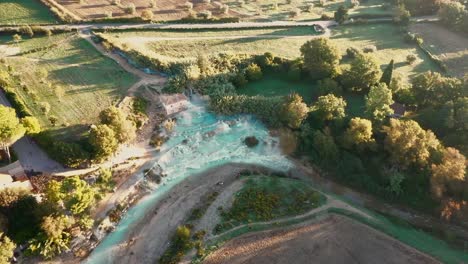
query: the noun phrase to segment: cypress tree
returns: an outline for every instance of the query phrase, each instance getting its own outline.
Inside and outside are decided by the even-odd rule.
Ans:
[[[394,67],[394,60],[392,59],[389,64],[384,71],[380,80],[380,82],[386,83],[389,87],[392,79]]]

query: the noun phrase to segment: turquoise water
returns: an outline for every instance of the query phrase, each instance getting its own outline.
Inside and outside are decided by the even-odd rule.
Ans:
[[[279,139],[271,136],[266,128],[261,122],[250,116],[239,116],[233,117],[217,116],[207,111],[202,101],[191,102],[188,110],[177,115],[177,124],[172,133],[170,140],[163,145],[157,163],[167,175],[158,187],[128,211],[114,232],[110,233],[92,253],[85,263],[99,264],[114,263],[112,251],[125,240],[127,232],[131,230],[132,224],[143,217],[145,213],[165,192],[184,179],[208,169],[231,162],[237,162],[263,165],[276,170],[288,170],[292,165],[281,152],[278,145]],[[261,143],[257,147],[253,148],[246,147],[242,140],[248,136],[256,136]]]

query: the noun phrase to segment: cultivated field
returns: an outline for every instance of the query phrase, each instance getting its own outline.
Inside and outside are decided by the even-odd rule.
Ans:
[[[267,263],[381,263],[384,259],[386,263],[439,263],[436,260],[410,247],[375,230],[348,218],[334,215],[312,224],[284,230],[268,231],[249,234],[233,239],[211,254],[203,262],[207,264],[222,263],[256,263],[260,264]]]
[[[362,50],[365,46],[373,45],[377,47],[377,52],[371,53],[382,66],[383,69],[389,63],[391,59],[395,59],[395,68],[396,72],[404,77],[410,77],[429,70],[436,71],[440,69],[430,59],[427,55],[417,48],[416,44],[409,44],[404,41],[403,36],[397,27],[389,24],[368,24],[370,25],[348,26],[341,26],[332,30],[332,38],[339,47],[345,56],[347,47],[354,47]],[[406,63],[406,57],[411,54],[415,55],[417,58],[416,62],[411,65]]]
[[[432,54],[438,56],[447,66],[450,74],[459,77],[461,77],[468,72],[468,38],[462,35],[449,30],[439,25],[432,23],[416,23],[418,24],[411,24],[410,31],[419,35],[424,39],[423,46],[429,50]]]
[[[161,21],[179,20],[188,16],[190,12],[185,6],[186,0],[155,1],[155,6],[151,8],[149,0],[122,0],[120,5],[114,5],[111,0],[101,0],[85,1],[85,3],[80,3],[79,1],[57,0],[57,2],[67,9],[81,18],[86,20],[93,19],[100,19],[108,17],[109,12],[114,18],[119,17],[126,18],[140,16],[143,10],[151,10],[154,15],[154,20]],[[211,11],[213,16],[217,17],[236,16],[238,15],[232,11],[225,15],[214,3],[205,3],[201,0],[196,0],[191,2],[193,3],[193,12],[197,13],[206,10]],[[134,4],[136,8],[136,13],[132,14],[126,13],[125,8],[130,3]]]
[[[101,55],[88,43],[73,33],[56,35],[49,38],[43,37],[24,40],[17,45],[9,42],[4,38],[0,39],[0,43],[19,48],[20,53],[39,47],[50,47],[45,50],[19,56],[6,57],[6,64],[11,66],[16,73],[14,79],[16,86],[16,90],[27,106],[40,120],[43,126],[51,128],[53,127],[49,119],[53,117],[57,118],[55,127],[65,127],[82,124],[87,124],[95,122],[100,111],[119,100],[136,80],[134,76],[121,69],[115,62]],[[43,104],[49,104],[50,108],[45,114],[43,108]]]
[[[111,12],[113,17],[130,17],[139,16],[143,10],[148,9],[154,12],[154,20],[161,21],[179,20],[186,17],[192,13],[196,14],[203,11],[211,11],[214,17],[238,17],[243,20],[254,21],[283,20],[303,20],[318,19],[323,15],[332,16],[338,7],[346,2],[346,0],[326,1],[324,5],[320,6],[318,0],[308,0],[304,1],[294,0],[290,1],[286,0],[261,0],[251,1],[229,0],[208,1],[198,0],[188,1],[193,4],[192,12],[185,7],[186,0],[155,1],[155,6],[151,7],[149,0],[122,0],[120,5],[115,5],[111,4],[111,0],[97,0],[80,3],[79,1],[57,0],[57,2],[69,10],[83,19],[93,19],[106,18],[108,13]],[[369,0],[357,7],[353,8],[350,12],[351,16],[373,16],[392,15],[391,10],[383,6],[384,1],[380,0]],[[129,14],[125,12],[125,7],[130,3],[134,3],[136,7],[136,14]],[[229,10],[226,15],[219,7],[223,5],[229,6]],[[299,15],[292,16],[292,12],[297,12],[299,9]]]
[[[0,3],[0,25],[28,24],[34,24],[55,23],[56,20],[51,12],[42,4],[36,0],[2,0]]]

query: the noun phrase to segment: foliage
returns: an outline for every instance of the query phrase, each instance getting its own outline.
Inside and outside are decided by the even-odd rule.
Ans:
[[[463,84],[461,80],[457,78],[447,77],[442,76],[440,73],[432,72],[426,72],[416,76],[412,81],[412,90],[414,95],[418,102],[417,105],[422,107],[427,106],[439,106],[451,100],[455,100],[462,97],[464,91]]]
[[[30,116],[28,116],[21,119],[21,122],[24,128],[25,128],[26,134],[31,135],[37,134],[41,132],[41,127],[39,122],[37,118]]]
[[[240,191],[236,194],[231,207],[227,210],[221,212],[222,222],[215,227],[215,232],[218,233],[239,225],[253,222],[266,221],[291,215],[297,215],[308,211],[319,206],[321,201],[321,195],[304,182],[292,179],[286,179],[273,176],[252,176],[247,178],[246,182]]]
[[[312,78],[317,79],[321,79],[332,76],[336,75],[337,67],[341,58],[341,55],[336,45],[330,40],[326,38],[318,38],[309,41],[304,44],[300,50],[304,60],[304,67],[308,71]]]
[[[145,99],[140,97],[136,97],[133,101],[133,106],[132,104],[134,114],[142,114],[146,116],[146,112],[150,102],[149,101]]]
[[[457,193],[463,192],[463,189],[460,190],[460,186],[464,185],[459,183],[465,180],[466,170],[466,160],[465,156],[461,154],[458,150],[454,148],[449,147],[443,150],[442,157],[442,161],[438,164],[432,164],[431,169],[432,173],[431,182],[432,192],[436,197],[441,198],[446,194],[447,190],[451,188],[452,192],[457,191]]]
[[[370,87],[376,84],[379,80],[381,76],[381,71],[379,66],[377,62],[374,58],[369,55],[359,54],[351,63],[351,68],[343,73],[342,79],[343,85],[346,89],[359,92],[365,92],[369,91]]]
[[[391,82],[393,79],[394,64],[394,60],[392,59],[385,69],[380,80],[380,82],[386,83],[387,87],[390,87]]]
[[[260,80],[263,76],[262,70],[257,64],[251,63],[245,70],[245,72],[246,76],[249,81],[255,81]]]
[[[278,126],[281,124],[281,120],[278,114],[278,110],[281,109],[284,99],[281,97],[270,97],[256,96],[252,97],[241,95],[228,95],[224,96],[211,97],[210,106],[215,112],[228,115],[239,114],[253,114],[271,126]]]
[[[136,129],[135,125],[132,121],[128,119],[126,115],[121,109],[111,106],[101,112],[99,116],[101,123],[109,126],[115,133],[115,135],[119,143],[124,143],[128,142],[132,140],[136,137]]]
[[[106,191],[107,192],[112,191],[113,187],[114,187],[115,183],[112,178],[112,173],[111,169],[101,168],[100,167],[98,177],[96,181],[96,183],[102,191]]]
[[[109,126],[105,125],[98,125],[92,129],[89,136],[89,142],[93,149],[94,159],[99,162],[104,160],[114,154],[118,147],[118,142],[115,133]]]
[[[165,85],[163,89],[164,92],[169,93],[181,93],[185,91],[187,84],[187,80],[184,76],[178,75],[177,75],[169,78]]]
[[[302,97],[295,93],[293,93],[285,99],[285,101],[283,104],[280,115],[283,123],[292,128],[299,128],[302,122],[307,116],[309,112],[309,108],[307,106],[303,101]]]
[[[71,240],[71,236],[68,230],[74,223],[73,218],[64,215],[60,215],[56,216],[51,215],[44,218],[41,225],[42,233],[39,234],[37,238],[33,239],[28,249],[32,254],[36,254],[40,255],[46,259],[51,259],[62,252],[64,250],[69,250],[68,246]]]
[[[337,23],[342,24],[347,20],[348,16],[348,9],[347,9],[342,5],[341,4],[335,13],[334,14],[334,18]]]
[[[389,152],[391,160],[397,166],[405,168],[411,165],[423,166],[427,165],[430,160],[431,156],[440,146],[440,144],[436,137],[431,131],[427,131],[421,128],[418,123],[412,120],[406,120],[390,119],[390,123],[389,126],[384,126],[383,130],[386,135],[384,146],[387,151]]]
[[[53,180],[49,182],[45,191],[45,200],[56,207],[65,210],[65,212],[69,212],[73,215],[80,215],[87,212],[95,203],[95,190],[83,180],[82,180],[77,176],[73,176],[75,177],[70,177],[60,182]]]
[[[339,158],[339,149],[333,137],[328,129],[325,129],[323,132],[318,130],[313,133],[313,147],[318,154],[320,164],[327,166],[335,163]]]
[[[344,145],[349,148],[355,147],[361,151],[368,148],[373,148],[375,143],[375,139],[373,137],[372,124],[373,123],[369,120],[357,117],[350,119],[349,126],[346,130],[344,134]]]
[[[187,226],[179,226],[177,229],[175,234],[171,241],[169,248],[166,250],[159,260],[159,263],[164,264],[174,264],[179,263],[186,252],[190,250],[194,246],[190,239],[191,235],[191,229]]]
[[[7,152],[8,158],[11,162],[11,158],[9,152],[9,146],[12,144],[18,139],[24,135],[25,131],[24,127],[21,124],[19,119],[17,118],[15,110],[6,106],[0,105],[0,146]]]
[[[319,95],[323,95],[332,94],[336,96],[341,96],[343,92],[342,88],[339,84],[339,83],[332,79],[329,78],[325,78],[327,79],[319,80],[317,84],[318,88],[318,93]]]
[[[311,109],[315,116],[317,116],[320,120],[324,121],[328,121],[345,118],[345,109],[347,104],[345,100],[341,97],[337,97],[332,94],[329,94],[324,96],[320,96],[314,104]]]
[[[395,22],[396,22],[404,26],[408,25],[410,21],[411,15],[410,11],[407,10],[404,4],[400,4],[396,9],[394,17]]]
[[[90,159],[90,153],[85,150],[82,145],[77,143],[71,142],[66,142],[59,140],[55,139],[49,131],[44,131],[34,136],[35,138],[43,150],[45,150],[49,156],[53,159],[66,166],[73,168],[77,168]]]
[[[463,21],[468,16],[468,12],[463,4],[457,1],[443,1],[441,5],[440,9],[438,13],[438,17],[440,18],[442,23],[449,27],[457,29],[461,29],[468,32],[468,30],[461,28]]]
[[[10,259],[13,257],[14,253],[15,252],[13,252],[16,247],[16,244],[12,241],[7,236],[2,233],[0,233],[0,263],[10,263]]]
[[[36,198],[30,195],[31,194],[23,195],[21,194],[16,201],[12,202],[9,207],[3,208],[2,206],[2,211],[4,211],[8,219],[8,236],[18,244],[27,242],[30,239],[37,235],[38,229],[39,231],[40,220],[42,216],[42,210],[37,202]]]
[[[392,92],[385,83],[381,83],[377,85],[372,86],[368,94],[365,98],[366,102],[366,113],[376,121],[382,121],[384,118],[393,114],[394,110],[390,107],[394,102],[392,98]]]

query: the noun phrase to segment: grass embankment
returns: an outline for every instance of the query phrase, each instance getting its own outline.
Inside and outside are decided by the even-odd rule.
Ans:
[[[0,40],[12,47],[20,47],[20,54],[41,47],[50,47],[43,50],[13,57],[6,57],[6,64],[11,66],[15,74],[13,78],[15,91],[25,103],[27,107],[40,121],[42,126],[47,129],[53,129],[67,137],[72,136],[65,134],[83,125],[96,122],[99,112],[113,104],[123,96],[127,90],[138,79],[120,68],[118,64],[102,55],[88,43],[75,34],[68,33],[46,37],[38,37],[31,39],[25,39],[18,44],[10,43],[5,36]],[[51,117],[56,117],[55,126],[50,121]],[[47,103],[50,107],[44,107]]]
[[[47,7],[42,4],[37,0],[2,0],[0,3],[0,25],[30,24],[43,24],[56,23],[57,21],[52,13],[48,9]]]
[[[298,180],[286,178],[262,176],[251,176],[247,178],[245,183],[241,190],[234,196],[236,196],[231,207],[227,209],[220,208],[221,221],[215,228],[215,233],[220,233],[244,224],[263,221],[268,221],[288,216],[299,215],[318,207],[325,201],[325,197],[313,189],[311,185]]]

